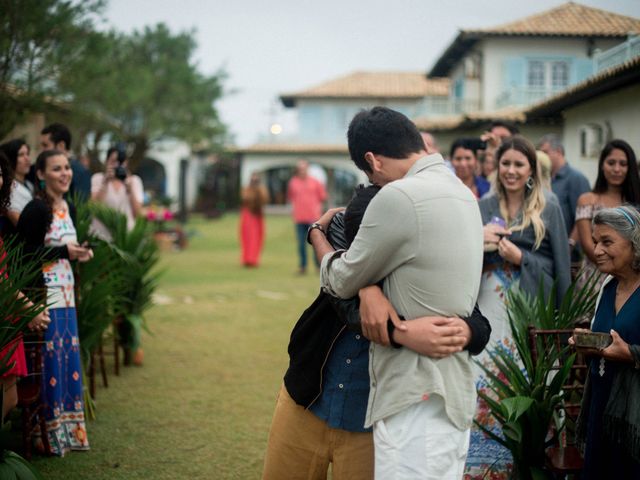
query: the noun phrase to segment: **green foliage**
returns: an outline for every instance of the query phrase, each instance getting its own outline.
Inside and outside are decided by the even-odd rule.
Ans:
[[[4,242],[5,257],[0,259],[0,272],[10,272],[10,278],[0,278],[0,310],[2,314],[0,328],[0,351],[9,345],[22,333],[28,331],[27,324],[44,309],[44,305],[31,303],[21,292],[28,292],[30,287],[38,277],[42,274],[40,268],[41,263],[37,257],[27,258],[21,246],[16,241]],[[13,366],[7,363],[14,349],[10,349],[8,353],[0,359],[0,376]]]
[[[133,334],[129,340],[128,347],[134,350],[138,346],[140,329],[146,326],[143,314],[152,304],[152,297],[158,283],[159,273],[155,269],[159,259],[159,250],[152,236],[152,229],[146,219],[138,218],[132,230],[128,231],[125,216],[100,204],[90,204],[90,209],[95,216],[109,231],[112,237],[112,242],[108,244],[109,252],[117,259],[118,265],[109,272],[117,272],[118,282],[120,289],[114,309],[131,325]]]
[[[82,145],[95,155],[100,141],[109,136],[134,145],[130,166],[134,169],[152,143],[166,137],[176,138],[212,149],[220,149],[226,130],[219,117],[214,104],[223,94],[222,84],[226,75],[222,70],[209,75],[201,73],[194,59],[196,44],[193,30],[173,34],[163,23],[128,34],[112,31],[96,30],[95,25],[104,8],[105,0],[0,0],[0,112],[0,139],[29,112],[54,112],[52,120],[61,120],[71,126],[80,144],[93,139],[92,145]]]
[[[15,342],[19,335],[26,332],[28,323],[46,307],[42,304],[35,304],[23,295],[41,274],[41,258],[35,254],[29,258],[24,252],[21,245],[14,241],[8,241],[3,244],[4,256],[0,253],[0,351],[13,344],[0,359],[0,375],[4,374],[14,366],[10,359],[17,346]],[[42,478],[38,472],[25,460],[14,452],[6,449],[0,443],[0,479],[37,480]],[[0,415],[0,428],[3,434],[5,429],[4,420]],[[4,393],[0,387],[0,406],[2,405]],[[10,277],[5,277],[3,272],[10,272]]]
[[[126,292],[123,284],[122,267],[122,261],[117,251],[108,243],[89,234],[90,225],[93,217],[90,203],[79,203],[77,209],[76,227],[78,238],[84,241],[89,241],[96,245],[93,249],[94,257],[90,262],[76,264],[76,289],[77,293],[76,304],[79,334],[85,367],[92,352],[97,347],[104,332],[118,315],[123,314],[123,303],[122,298]]]
[[[538,339],[537,351],[541,353],[535,360],[530,349],[528,329],[532,326],[537,329],[573,329],[575,320],[594,310],[597,277],[593,276],[583,288],[578,288],[574,282],[564,296],[558,309],[554,308],[555,302],[554,292],[546,299],[541,285],[537,295],[532,298],[524,292],[515,289],[508,292],[506,301],[509,324],[517,352],[516,359],[508,350],[497,348],[488,353],[499,374],[494,373],[494,368],[480,365],[488,379],[489,394],[478,392],[479,396],[488,404],[491,414],[502,427],[503,436],[498,436],[480,424],[475,422],[485,433],[511,451],[519,478],[526,479],[547,478],[545,471],[545,449],[557,439],[559,428],[550,439],[550,426],[562,424],[557,412],[563,401],[563,388],[575,359],[575,354],[569,354],[568,345],[558,348],[553,344],[543,344],[542,340]]]
[[[87,31],[92,29],[95,15],[100,13],[103,7],[103,0],[73,1],[51,0],[0,0],[0,111],[4,112],[0,120],[0,138],[4,137],[16,122],[20,121],[26,110],[39,111],[48,103],[47,96],[57,94],[57,80],[62,72],[60,67],[80,53],[83,37]]]
[[[78,116],[81,138],[91,131],[99,140],[105,132],[134,146],[130,166],[135,169],[152,143],[163,138],[178,138],[190,143],[206,142],[210,147],[220,143],[226,131],[213,105],[223,94],[222,85],[225,75],[222,70],[210,76],[200,73],[192,58],[196,47],[193,32],[171,33],[166,25],[162,23],[127,35],[116,32],[93,32],[84,39],[83,53],[66,66],[60,77],[59,88],[68,95],[74,116]]]
[[[18,480],[42,480],[43,478],[39,472],[27,461],[22,457],[14,452],[9,450],[3,450],[0,457],[0,479],[7,480],[13,479]]]

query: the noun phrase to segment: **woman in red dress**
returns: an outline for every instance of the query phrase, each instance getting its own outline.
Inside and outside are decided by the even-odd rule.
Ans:
[[[27,375],[27,367],[22,336],[20,335],[0,351],[0,359],[4,359],[11,349],[15,348],[7,363],[13,366],[0,377],[0,386],[3,390],[2,419],[17,403],[17,394],[16,383],[18,377],[23,377]],[[6,255],[3,247],[2,228],[8,220],[5,216],[10,197],[13,175],[9,160],[4,154],[0,152],[0,282],[7,281],[7,274],[2,267],[2,262]],[[28,325],[31,331],[41,331],[47,328],[49,321],[48,313],[44,311],[33,319]],[[0,316],[0,322],[10,321],[11,319]]]
[[[259,175],[253,172],[249,185],[241,190],[241,198],[242,204],[240,218],[240,235],[242,254],[242,262],[245,267],[257,267],[259,263],[262,248],[264,240],[264,225],[263,206],[269,202],[269,196],[265,187],[261,184]]]

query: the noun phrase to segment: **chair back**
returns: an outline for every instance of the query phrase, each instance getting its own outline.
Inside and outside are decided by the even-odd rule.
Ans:
[[[563,386],[563,401],[560,407],[565,413],[567,418],[573,423],[577,420],[580,410],[588,368],[583,355],[570,348],[567,341],[573,333],[573,329],[537,329],[529,326],[529,344],[534,362],[542,355],[558,354],[558,361],[551,367],[551,371],[559,371],[562,365],[576,352],[576,356],[566,381]]]

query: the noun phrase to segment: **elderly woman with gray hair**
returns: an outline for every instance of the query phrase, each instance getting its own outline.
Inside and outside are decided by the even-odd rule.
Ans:
[[[600,210],[593,219],[594,254],[597,268],[608,276],[603,284],[598,298],[591,331],[604,333],[605,343],[612,342],[604,348],[589,348],[584,351],[592,356],[579,423],[578,434],[585,442],[583,479],[622,478],[640,478],[640,213],[630,205]],[[569,342],[579,348],[589,343],[589,338],[584,338],[588,330],[577,329]]]

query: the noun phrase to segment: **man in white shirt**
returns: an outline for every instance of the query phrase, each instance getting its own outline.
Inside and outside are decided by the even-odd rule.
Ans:
[[[368,207],[357,235],[348,251],[334,252],[323,233],[336,210],[327,211],[310,229],[310,239],[321,263],[321,283],[326,292],[346,299],[360,292],[363,333],[373,342],[370,351],[370,393],[365,426],[373,425],[374,434],[376,478],[409,478],[458,479],[462,477],[476,398],[470,354],[461,350],[438,359],[421,355],[408,348],[397,349],[389,346],[390,341],[401,342],[412,328],[411,321],[399,322],[396,311],[408,319],[431,315],[467,317],[473,309],[478,293],[482,264],[482,224],[476,200],[468,189],[447,170],[441,155],[428,153],[418,130],[404,115],[382,106],[356,114],[349,127],[348,135],[350,155],[355,164],[367,174],[371,181],[384,186]],[[385,278],[384,293],[391,303],[392,309],[382,302],[374,284]]]

